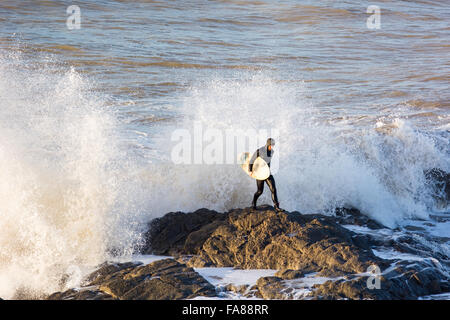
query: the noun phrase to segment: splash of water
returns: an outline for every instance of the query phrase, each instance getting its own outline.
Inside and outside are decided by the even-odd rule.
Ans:
[[[22,295],[27,297],[50,293],[64,288],[63,277],[73,286],[83,266],[93,266],[104,261],[112,248],[119,248],[122,254],[130,250],[138,237],[133,222],[133,212],[130,208],[129,188],[124,189],[127,162],[121,158],[116,118],[101,98],[92,93],[89,82],[72,69],[59,66],[50,60],[32,64],[18,53],[13,54],[2,52],[0,58],[0,169],[2,177],[0,183],[0,297],[7,298]]]
[[[252,129],[256,130],[265,129],[269,132],[274,129],[279,133],[279,140],[275,148],[280,167],[275,176],[282,208],[306,213],[317,212],[332,212],[336,207],[345,206],[355,207],[387,226],[393,227],[406,218],[414,217],[427,218],[429,210],[433,207],[433,198],[425,180],[424,171],[433,168],[449,169],[449,161],[444,149],[449,140],[441,141],[432,134],[414,129],[412,125],[404,120],[394,119],[383,122],[374,115],[370,127],[359,127],[343,122],[330,122],[330,117],[319,108],[308,102],[306,85],[302,82],[276,81],[262,73],[237,80],[216,79],[199,83],[192,87],[184,99],[181,110],[182,120],[166,130],[156,144],[158,150],[165,150],[162,154],[169,155],[174,143],[168,140],[171,130],[182,127],[192,131],[192,123],[201,123],[204,129],[211,128],[238,133],[242,130]],[[158,184],[158,191],[162,197],[171,201],[162,201],[163,211],[180,210],[184,211],[204,207],[220,210],[249,206],[255,189],[254,181],[242,173],[237,166],[223,165],[202,165],[172,166],[165,164],[164,174],[167,180]],[[259,203],[272,203],[267,190]]]

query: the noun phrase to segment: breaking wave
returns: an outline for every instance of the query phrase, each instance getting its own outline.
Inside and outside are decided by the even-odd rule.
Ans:
[[[145,123],[128,122],[137,126],[135,131],[126,129],[118,114],[120,110],[111,107],[108,99],[94,92],[91,82],[69,67],[60,65],[51,59],[31,63],[19,54],[0,52],[0,187],[0,294],[2,298],[38,296],[78,285],[88,268],[113,257],[129,256],[141,244],[141,234],[150,219],[172,211],[190,211],[203,207],[221,211],[249,205],[256,187],[254,181],[243,173],[236,164],[174,164],[171,155],[175,144],[172,135],[175,130],[184,128],[193,135],[193,124],[200,124],[204,130],[213,129],[239,136],[245,129],[260,133],[258,143],[262,145],[267,137],[275,133],[278,170],[275,175],[281,206],[289,211],[333,213],[335,207],[352,206],[391,228],[406,218],[416,217],[425,218],[435,207],[433,192],[427,183],[424,172],[435,167],[449,172],[448,135],[418,130],[406,120],[373,117],[371,125],[358,127],[344,121],[330,121],[328,111],[314,105],[308,97],[308,87],[301,81],[275,81],[272,77],[258,73],[238,73],[234,79],[217,78],[197,83],[184,92],[174,120],[159,124],[154,135],[146,137],[148,154],[138,158],[130,142],[143,138],[129,136]],[[233,158],[244,149],[223,147],[224,153],[231,152]],[[267,189],[259,202],[271,203]],[[203,141],[204,146],[221,141],[214,141]]]

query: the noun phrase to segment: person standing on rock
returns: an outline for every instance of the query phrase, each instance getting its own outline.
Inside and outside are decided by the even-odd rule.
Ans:
[[[256,203],[259,196],[263,193],[264,187],[264,183],[267,184],[271,192],[275,210],[278,211],[282,211],[279,206],[275,181],[271,173],[270,176],[265,180],[256,180],[257,187],[257,191],[254,195],[252,203],[252,208],[256,210]],[[258,148],[253,154],[249,162],[249,172],[252,173],[253,169],[253,164],[258,157],[261,157],[268,165],[270,168],[270,162],[274,152],[273,147],[275,144],[275,140],[271,138],[268,138],[265,146]]]

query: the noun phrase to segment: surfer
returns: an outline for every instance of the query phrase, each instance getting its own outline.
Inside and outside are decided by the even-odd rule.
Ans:
[[[253,197],[252,208],[256,210],[256,203],[259,196],[263,193],[264,187],[264,182],[267,184],[271,192],[275,210],[278,211],[282,211],[279,206],[275,181],[271,173],[270,176],[265,180],[256,180],[257,190]],[[275,144],[275,140],[271,138],[268,138],[265,146],[262,147],[256,150],[253,155],[249,162],[249,172],[251,173],[253,170],[253,164],[257,157],[261,157],[268,165],[270,168],[270,162],[273,155],[273,147]]]

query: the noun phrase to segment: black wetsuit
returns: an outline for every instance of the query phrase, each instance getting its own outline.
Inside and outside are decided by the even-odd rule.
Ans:
[[[256,203],[259,196],[263,193],[264,187],[264,182],[267,183],[272,195],[272,198],[275,208],[279,208],[279,202],[278,202],[276,186],[275,181],[271,174],[266,180],[256,180],[257,190],[253,198],[252,206],[256,208]],[[270,163],[273,153],[272,149],[269,152],[267,144],[266,145],[256,150],[249,162],[249,171],[253,171],[253,164],[257,157],[261,157],[268,165],[270,168]]]

